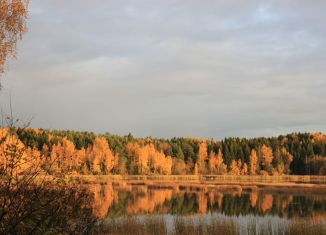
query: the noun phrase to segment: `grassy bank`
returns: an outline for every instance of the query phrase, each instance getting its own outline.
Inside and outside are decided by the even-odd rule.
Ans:
[[[300,192],[326,193],[326,177],[320,176],[233,176],[229,175],[207,176],[181,175],[173,176],[161,176],[155,175],[151,176],[133,175],[80,175],[78,176],[70,176],[68,178],[83,184],[111,184],[117,187],[126,187],[142,185],[154,188],[163,188],[181,190],[179,189],[197,190],[205,190],[210,189],[222,191],[228,190],[237,191],[253,191],[261,189],[272,192],[281,190]]]
[[[92,181],[96,180],[97,182],[114,181],[163,181],[167,182],[171,181],[184,182],[190,182],[213,183],[252,183],[294,183],[317,184],[326,184],[326,176],[320,176],[306,175],[302,176],[296,175],[270,176],[251,176],[245,175],[241,176],[229,175],[80,175],[76,176],[69,176],[76,179],[80,179],[86,181]]]

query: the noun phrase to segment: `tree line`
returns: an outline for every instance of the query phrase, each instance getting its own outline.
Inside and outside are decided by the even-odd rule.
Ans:
[[[243,138],[226,138],[222,140],[186,138],[159,139],[150,137],[144,138],[135,138],[131,134],[124,136],[113,135],[109,133],[99,135],[91,132],[49,130],[28,128],[22,129],[17,128],[16,133],[17,141],[26,147],[25,155],[30,158],[39,159],[43,168],[55,173],[55,172],[81,174],[141,174],[145,175],[152,174],[176,175],[189,174],[221,174],[244,175],[281,175],[285,174],[308,175],[326,175],[326,136],[321,133],[294,133],[277,137],[263,138],[265,137],[247,139]],[[0,138],[4,137],[7,129],[1,128]]]

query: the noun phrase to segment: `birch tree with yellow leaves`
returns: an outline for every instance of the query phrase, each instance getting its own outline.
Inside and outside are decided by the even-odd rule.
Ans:
[[[23,33],[27,31],[26,22],[28,11],[29,0],[1,0],[0,3],[0,75],[5,71],[4,67],[9,56],[10,57],[16,57],[16,47],[17,43],[22,37]]]

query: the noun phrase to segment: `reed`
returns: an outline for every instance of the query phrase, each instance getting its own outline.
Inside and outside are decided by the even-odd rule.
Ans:
[[[290,234],[307,235],[322,235],[326,234],[326,224],[325,222],[309,221],[302,221],[298,222],[296,221],[290,225],[288,229],[287,234],[292,235]]]
[[[275,221],[268,220],[263,224],[258,225],[255,221],[250,221],[245,229],[241,229],[241,225],[234,218],[219,220],[213,217],[211,219],[194,217],[185,217],[177,216],[173,217],[165,216],[148,216],[125,217],[116,219],[111,218],[102,223],[94,232],[94,234],[107,235],[128,235],[126,234],[138,235],[199,235],[203,234],[208,235],[216,235],[220,234],[225,235],[276,235],[280,234],[285,235],[300,235],[304,234],[315,235],[321,235],[326,234],[326,226],[325,222],[315,221],[308,221],[296,220],[292,222],[286,223],[279,221],[275,223]]]

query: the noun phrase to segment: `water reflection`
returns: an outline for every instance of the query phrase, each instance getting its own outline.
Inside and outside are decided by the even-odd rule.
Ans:
[[[86,185],[94,195],[93,213],[97,218],[116,217],[126,215],[155,214],[189,215],[219,213],[229,216],[252,215],[262,216],[267,215],[277,216],[283,218],[296,218],[300,217],[324,220],[326,213],[326,196],[322,194],[287,191],[281,191],[271,192],[266,190],[254,188],[245,189],[232,187],[228,188],[204,188],[196,189],[189,187],[173,187],[159,188],[152,186],[146,186],[142,185],[138,186],[114,186],[110,184],[103,185],[99,184]]]

